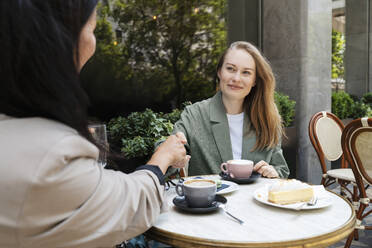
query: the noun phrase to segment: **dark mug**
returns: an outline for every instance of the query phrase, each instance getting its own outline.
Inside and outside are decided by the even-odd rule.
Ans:
[[[176,185],[176,191],[179,196],[184,196],[187,203],[189,207],[196,208],[203,208],[210,207],[214,201],[217,189],[216,181],[208,179],[190,179]]]

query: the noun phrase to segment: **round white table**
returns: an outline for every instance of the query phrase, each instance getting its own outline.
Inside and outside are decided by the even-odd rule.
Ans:
[[[345,238],[354,230],[355,220],[355,215],[352,205],[345,199],[334,193],[329,194],[332,199],[332,204],[325,208],[309,210],[294,210],[275,207],[264,204],[254,199],[253,194],[255,190],[273,182],[278,179],[271,179],[259,178],[255,183],[244,185],[239,185],[239,189],[224,196],[227,198],[227,207],[230,212],[245,221],[244,226],[238,223],[224,213],[222,209],[206,214],[193,214],[180,211],[174,205],[172,201],[176,194],[173,187],[166,192],[166,198],[169,204],[169,211],[162,213],[154,225],[145,235],[149,238],[177,247],[326,247]],[[219,176],[207,176],[210,177],[219,178]]]

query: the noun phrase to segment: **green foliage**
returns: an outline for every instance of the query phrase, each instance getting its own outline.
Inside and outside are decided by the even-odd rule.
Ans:
[[[332,110],[331,110],[335,115],[341,119],[343,119],[351,117],[353,113],[353,106],[354,102],[352,98],[347,93],[343,92],[336,92],[332,93]]]
[[[129,159],[131,158],[144,157],[148,158],[153,152],[155,142],[170,135],[172,131],[174,122],[179,121],[182,110],[176,108],[172,112],[163,114],[162,112],[157,113],[148,108],[142,112],[134,112],[127,116],[126,118],[121,116],[111,119],[108,124],[108,128],[110,147],[114,147],[125,155]],[[191,102],[186,102],[181,105],[184,107],[191,104]]]
[[[286,127],[291,126],[292,123],[294,119],[295,111],[295,106],[296,102],[294,100],[290,100],[288,96],[278,92],[275,92],[274,98],[275,96],[275,102],[277,106],[279,112],[282,118],[284,126]]]
[[[173,124],[167,119],[163,118],[162,113],[156,113],[149,109],[142,112],[133,112],[127,118],[119,117],[111,119],[108,124],[108,130],[110,142],[114,147],[120,147],[121,152],[123,152],[126,158],[143,157],[151,155],[153,151],[154,144],[157,140],[169,135],[173,128]]]
[[[364,94],[361,100],[362,100],[363,103],[368,104],[371,108],[372,106],[372,92],[367,92],[369,93]]]
[[[344,74],[344,66],[343,61],[344,57],[345,45],[345,38],[343,34],[337,31],[332,30],[332,78],[343,78]]]
[[[226,0],[190,0],[186,1],[176,0],[162,1],[150,0],[146,1],[124,0],[110,1],[111,8],[104,6],[99,7],[97,28],[95,32],[97,37],[97,45],[96,54],[81,73],[84,86],[93,102],[95,112],[102,106],[102,114],[110,116],[116,116],[120,113],[127,113],[147,107],[162,109],[180,107],[181,103],[187,100],[194,102],[210,97],[215,91],[213,80],[216,65],[220,55],[226,46],[226,24],[225,20]],[[112,18],[118,29],[113,32],[107,18]]]
[[[352,118],[354,119],[368,116],[371,117],[372,117],[372,111],[370,106],[360,101],[356,101],[358,102],[354,102],[353,107],[353,109],[351,117]]]
[[[332,94],[332,112],[341,119],[350,118],[356,119],[357,118],[366,117],[364,116],[372,117],[372,109],[367,100],[371,99],[372,94],[368,93],[363,96],[362,100],[360,100],[356,97],[352,97],[348,94],[344,92],[338,92]]]
[[[146,1],[124,0],[117,0],[113,6],[113,17],[124,34],[123,40],[129,63],[135,64],[135,69],[141,75],[150,71],[157,71],[164,72],[165,76],[162,80],[167,79],[168,93],[176,97],[177,107],[186,99],[193,101],[205,98],[213,94],[214,88],[211,82],[214,73],[215,65],[222,51],[225,47],[226,33],[224,14],[226,1],[218,0],[194,0],[186,1],[174,0],[162,1],[150,0]]]
[[[192,104],[190,101],[189,101],[182,103],[182,109],[175,108],[172,112],[163,114],[163,118],[174,124],[175,123],[179,120],[182,112],[185,107]],[[161,112],[160,114],[162,114]]]

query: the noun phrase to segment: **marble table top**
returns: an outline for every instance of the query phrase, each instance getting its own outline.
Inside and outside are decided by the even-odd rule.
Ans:
[[[177,209],[172,201],[176,194],[173,187],[166,191],[166,199],[169,205],[169,211],[162,213],[154,225],[145,235],[151,238],[177,247],[278,247],[282,246],[293,247],[325,247],[346,237],[353,230],[355,222],[355,216],[352,206],[343,198],[333,193],[329,193],[332,203],[329,207],[318,209],[297,211],[290,209],[284,209],[264,204],[254,199],[253,194],[255,190],[272,183],[278,179],[269,179],[261,178],[252,184],[240,185],[238,190],[225,195],[227,199],[227,210],[246,222],[243,226],[226,215],[221,208],[214,212],[203,214],[195,214],[183,212]],[[219,178],[218,175],[207,177]]]

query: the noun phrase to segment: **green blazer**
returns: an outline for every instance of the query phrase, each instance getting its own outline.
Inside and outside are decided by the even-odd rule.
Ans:
[[[220,167],[221,163],[233,159],[232,148],[230,137],[228,122],[224,105],[223,105],[221,92],[219,92],[213,97],[186,107],[182,113],[180,120],[175,123],[173,134],[180,131],[184,133],[187,139],[191,157],[188,170],[188,175],[217,174],[221,172]],[[280,177],[285,178],[289,176],[289,170],[286,162],[284,158],[280,144],[274,148],[252,151],[256,141],[256,136],[254,131],[251,127],[249,118],[246,114],[244,117],[243,132],[242,159],[248,159],[254,161],[254,163],[264,160],[276,169]]]

